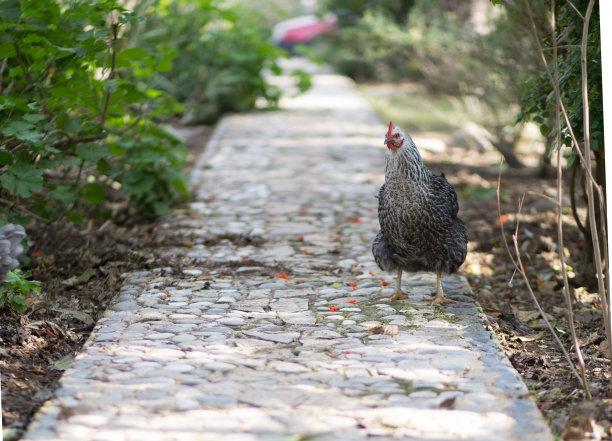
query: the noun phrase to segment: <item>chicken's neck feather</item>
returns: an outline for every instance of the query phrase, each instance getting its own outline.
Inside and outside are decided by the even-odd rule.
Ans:
[[[400,149],[395,152],[388,150],[385,156],[385,175],[387,180],[392,177],[414,180],[412,181],[428,182],[430,178],[431,173],[424,164],[419,152],[411,138],[407,137],[405,145]]]

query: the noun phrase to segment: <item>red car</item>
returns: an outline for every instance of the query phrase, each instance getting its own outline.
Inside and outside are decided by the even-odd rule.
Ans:
[[[335,14],[327,14],[324,18],[320,18],[314,15],[307,15],[294,18],[283,21],[275,25],[273,29],[272,41],[276,44],[282,47],[289,48],[297,44],[307,44],[319,35],[336,31],[337,21]]]

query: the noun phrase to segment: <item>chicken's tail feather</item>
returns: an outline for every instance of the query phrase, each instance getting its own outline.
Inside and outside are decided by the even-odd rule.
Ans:
[[[372,251],[375,261],[380,268],[385,271],[390,272],[396,271],[398,267],[396,263],[396,259],[394,259],[395,251],[388,242],[386,242],[383,235],[381,231],[379,231],[373,242],[372,247]]]

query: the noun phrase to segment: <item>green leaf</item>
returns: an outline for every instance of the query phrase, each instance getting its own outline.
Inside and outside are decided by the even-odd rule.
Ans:
[[[147,57],[152,57],[152,54],[145,50],[139,47],[132,47],[124,50],[117,54],[116,61],[116,65],[118,68],[123,67],[129,67],[133,65],[133,60],[140,60]]]
[[[111,154],[109,150],[106,146],[98,144],[81,144],[76,149],[76,153],[79,157],[90,161],[96,163],[101,159],[110,155]]]
[[[28,307],[28,305],[26,299],[22,296],[18,294],[13,294],[15,295],[10,296],[10,300],[9,302],[12,309],[19,312],[23,313],[27,311]]]
[[[19,18],[21,14],[21,6],[19,0],[3,0],[2,5],[0,9],[0,19],[4,20],[8,22],[16,22]]]
[[[83,215],[80,213],[69,211],[66,215],[68,221],[74,223],[82,223],[84,219]]]
[[[28,122],[35,124],[36,123],[44,120],[47,119],[47,116],[43,114],[27,114],[23,116],[23,119],[27,121]]]
[[[103,86],[103,90],[108,93],[112,93],[116,92],[119,86],[119,85],[116,79],[108,79],[104,82]]]
[[[94,183],[89,183],[84,186],[83,196],[86,201],[90,204],[95,206],[101,203],[106,200],[106,195],[102,188],[100,184]]]
[[[57,185],[59,186],[49,193],[49,196],[57,200],[66,204],[71,204],[75,202],[78,198],[78,194],[74,191],[73,191],[71,186],[67,185]]]
[[[33,165],[23,162],[18,162],[10,166],[9,165],[7,172],[0,176],[0,180],[5,188],[20,197],[29,198],[34,191],[38,191],[42,187],[43,179],[42,172],[34,167]]]
[[[177,143],[184,144],[185,142],[185,138],[170,125],[168,124],[162,124],[157,127],[161,133],[165,135]]]
[[[16,52],[13,44],[11,43],[3,43],[5,44],[0,44],[0,59],[17,57],[16,56]]]
[[[189,192],[187,187],[184,182],[184,181],[178,179],[172,182],[172,184],[175,189],[185,196],[189,196]]]
[[[2,150],[1,152],[0,150],[0,167],[5,166],[3,165],[8,165],[12,164],[14,160],[12,154],[6,151]]]

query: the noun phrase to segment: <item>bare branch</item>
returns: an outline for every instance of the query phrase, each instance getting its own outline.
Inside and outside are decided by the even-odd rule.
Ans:
[[[44,223],[49,223],[51,222],[47,219],[43,218],[30,211],[24,207],[14,202],[1,198],[0,199],[0,203],[1,203],[8,207],[12,209],[16,209],[24,213],[28,216],[30,216]]]
[[[518,271],[522,276],[528,291],[540,314],[560,348],[569,364],[571,370],[578,380],[583,386],[588,393],[589,398],[591,393],[588,390],[588,385],[586,382],[586,378],[583,383],[583,379],[576,369],[575,365],[551,324],[548,320],[537,299],[531,287],[526,273],[523,268],[523,264],[520,257],[520,252],[518,244],[517,236],[516,233],[513,237],[514,247],[517,254],[517,263],[516,267]],[[517,230],[518,228],[518,221],[517,223]]]
[[[581,18],[584,22],[585,18],[575,6],[571,1],[572,0],[566,0],[566,4],[567,2],[574,10],[580,18]]]
[[[590,111],[588,97],[588,77],[587,54],[588,32],[591,15],[595,4],[595,0],[590,0],[584,17],[584,21],[581,45],[581,70],[583,113],[583,124],[585,155],[586,160],[585,169],[588,177],[586,189],[589,219],[598,286],[598,290],[602,304],[602,309],[604,312],[606,334],[610,349],[611,363],[612,361],[612,345],[610,317],[610,311],[607,299],[604,278],[599,237],[593,190],[593,184],[591,159],[590,132]]]
[[[106,81],[114,79],[115,75],[117,49],[115,48],[115,44],[117,39],[119,23],[111,23],[111,38],[109,42],[109,49],[111,56],[111,61],[110,72]],[[103,126],[105,122],[109,104],[110,102],[111,90],[107,89],[104,99],[103,109],[101,113],[99,122],[100,126]]]
[[[561,119],[560,108],[561,98],[559,94],[556,94],[555,121],[557,128],[555,141],[557,148],[557,229],[558,252],[561,266],[561,272],[563,280],[563,291],[566,307],[568,326],[570,330],[570,334],[577,358],[585,394],[587,398],[591,398],[591,395],[586,378],[586,367],[575,329],[573,308],[570,294],[568,274],[565,260],[564,245],[562,212],[563,180],[563,171],[561,161]],[[559,84],[558,58],[558,53],[556,43],[553,47],[553,71],[555,84]],[[552,42],[556,41],[555,35],[556,31],[555,18],[555,2],[551,11],[552,21]]]
[[[0,94],[2,93],[3,89],[3,79],[4,71],[6,67],[8,59],[9,58],[4,58],[0,64]]]

